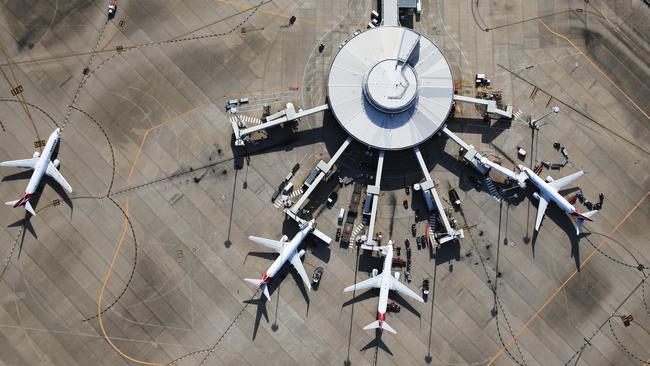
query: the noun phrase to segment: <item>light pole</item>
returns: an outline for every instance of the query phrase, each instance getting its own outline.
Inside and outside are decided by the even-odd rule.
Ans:
[[[553,106],[550,111],[541,117],[537,119],[532,120],[532,118],[528,123],[530,128],[538,130],[540,126],[538,122],[546,117],[552,113],[559,113],[560,109],[558,106]]]

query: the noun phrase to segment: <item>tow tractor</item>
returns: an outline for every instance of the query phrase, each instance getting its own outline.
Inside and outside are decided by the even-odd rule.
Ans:
[[[314,289],[317,290],[318,287],[320,283],[324,269],[321,267],[316,267],[313,273],[312,281]]]
[[[115,17],[117,9],[117,3],[115,2],[111,2],[108,6],[108,19],[111,20]]]
[[[428,279],[424,279],[421,287],[423,295],[423,299],[426,301],[430,291],[429,290],[429,281]]]

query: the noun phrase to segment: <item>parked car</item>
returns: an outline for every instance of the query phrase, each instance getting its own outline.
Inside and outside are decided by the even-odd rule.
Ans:
[[[408,200],[406,199],[404,199],[403,202],[404,209],[408,209]]]
[[[417,237],[416,240],[417,249],[419,250],[422,249],[422,242],[421,237]]]
[[[408,195],[410,194],[410,188],[407,184],[407,186],[405,186],[405,194]]]
[[[415,237],[416,237],[417,232],[416,231],[416,224],[412,224],[411,228],[412,236]]]
[[[404,243],[406,250],[407,248],[407,253],[410,249],[410,241],[407,239],[406,238]]]
[[[335,241],[338,242],[340,241],[341,235],[341,228],[337,228],[336,234],[335,237]]]
[[[426,248],[427,242],[426,236],[424,235],[423,235],[420,237],[421,241],[422,248]]]

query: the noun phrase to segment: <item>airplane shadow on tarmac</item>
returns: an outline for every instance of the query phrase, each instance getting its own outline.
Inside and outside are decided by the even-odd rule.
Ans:
[[[533,233],[531,240],[531,247],[533,258],[535,255],[535,247],[539,234],[543,235],[545,222],[548,230],[552,228],[548,226],[549,219],[565,233],[570,242],[571,247],[570,250],[571,256],[574,260],[576,268],[579,272],[581,262],[579,242],[581,238],[589,235],[581,232],[580,237],[576,235],[575,221],[570,217],[553,202],[549,202],[544,219],[543,220],[539,232],[534,230],[534,223],[537,212],[538,201],[530,195],[528,198],[535,209],[530,215],[533,223],[531,224],[530,229]]]
[[[383,332],[379,329],[375,329],[375,338],[370,341],[370,342],[360,349],[361,352],[374,348],[379,348],[381,349],[390,355],[393,356],[392,352],[382,340],[381,338]]]
[[[306,288],[301,278],[296,272],[291,265],[287,263],[280,270],[271,280],[268,286],[268,290],[273,300],[273,295],[277,293],[277,298],[276,313],[274,323],[271,328],[274,332],[278,329],[277,320],[277,312],[279,305],[280,287],[289,273],[290,273],[297,285],[307,305],[307,309],[306,316],[308,316],[310,303],[309,293]],[[269,322],[268,312],[266,306],[268,301],[262,293],[258,292],[259,297],[257,299],[245,300],[244,303],[258,306],[257,307],[252,338],[252,340],[255,340],[262,317],[264,317],[267,323]],[[273,260],[277,259],[277,253],[267,252],[250,252],[246,255],[250,255]]]
[[[258,299],[245,300],[244,303],[253,305],[257,306],[252,338],[252,340],[255,340],[260,323],[262,317],[264,317],[267,323],[269,322],[268,311],[267,313],[266,305],[267,299],[262,295]]]
[[[379,295],[379,289],[372,288],[366,291],[343,303],[342,308],[371,298],[377,298]],[[390,291],[389,294],[389,298],[397,303],[419,318],[421,318],[421,314],[400,295],[394,291]]]
[[[45,184],[48,184],[63,200],[71,210],[70,217],[72,217],[73,209],[73,204],[67,192],[58,183],[48,176],[44,176],[38,188],[30,200],[30,202],[36,211],[38,211],[38,206]],[[25,210],[23,218],[15,222],[8,225],[8,227],[22,227],[23,229],[20,235],[20,240],[17,258],[19,259],[21,254],[26,234],[28,231],[34,238],[38,239],[37,234],[31,222],[32,215]],[[30,170],[27,170],[3,177],[2,182],[29,179],[34,171]],[[17,208],[23,210],[23,208]]]

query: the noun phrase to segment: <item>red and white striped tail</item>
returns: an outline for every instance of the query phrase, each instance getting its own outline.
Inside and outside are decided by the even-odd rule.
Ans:
[[[5,202],[5,204],[11,206],[15,208],[19,207],[23,207],[29,212],[33,215],[35,215],[35,212],[29,201],[32,198],[33,194],[25,193],[20,199],[12,201]]]

